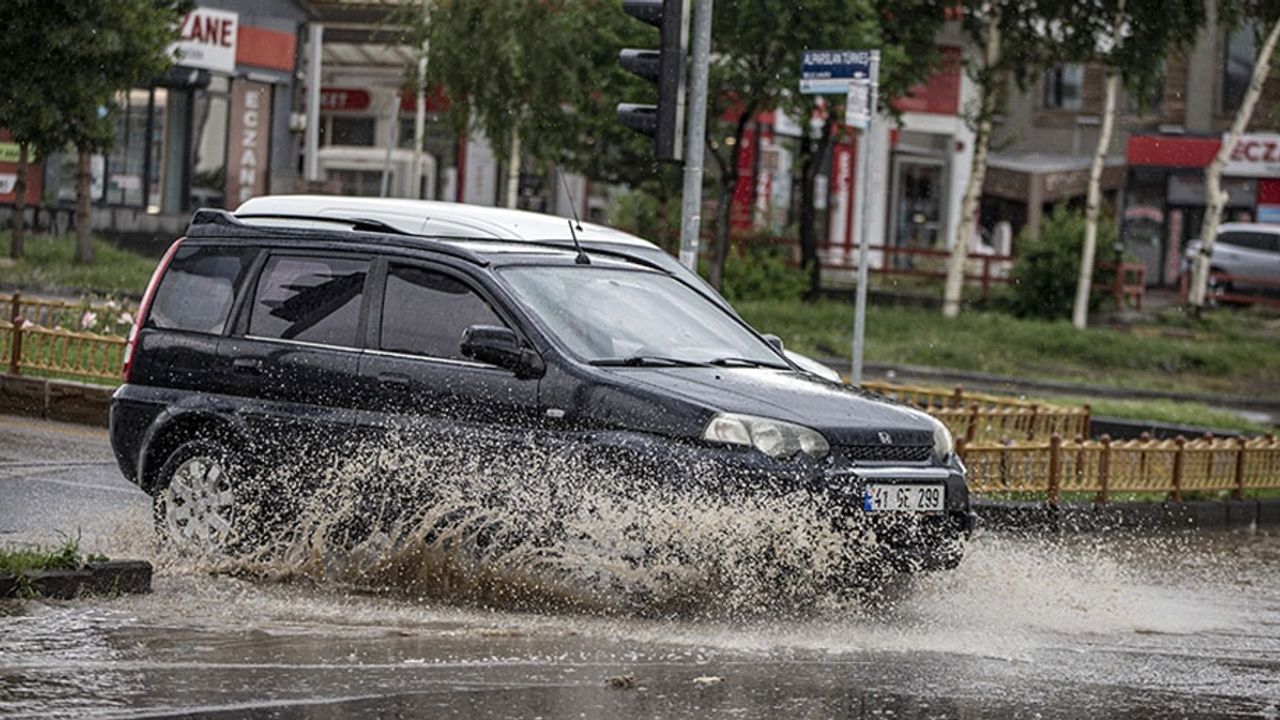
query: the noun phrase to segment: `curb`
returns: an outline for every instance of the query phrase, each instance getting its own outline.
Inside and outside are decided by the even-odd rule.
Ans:
[[[28,572],[22,580],[15,574],[6,572],[0,573],[0,598],[22,597],[25,591],[33,592],[36,597],[56,599],[74,599],[86,595],[111,596],[122,594],[143,594],[151,592],[153,569],[149,562],[133,560],[117,560],[86,564],[81,570],[45,570]]]
[[[1002,531],[1020,531],[1044,533],[1082,533],[1106,530],[1235,529],[1280,528],[1280,498],[1274,499],[1231,501],[1154,502],[1072,503],[1057,504],[1005,501],[973,500],[973,508],[980,528]]]
[[[117,387],[72,381],[32,377],[0,373],[0,413],[15,414],[102,427],[108,426],[110,400]]]

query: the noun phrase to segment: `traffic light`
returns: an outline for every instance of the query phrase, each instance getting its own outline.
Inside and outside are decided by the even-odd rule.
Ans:
[[[686,19],[689,0],[623,0],[623,10],[633,17],[660,29],[660,49],[623,49],[618,59],[625,70],[656,84],[658,91],[658,105],[620,103],[617,107],[618,120],[625,126],[654,138],[655,153],[658,159],[678,161],[683,158],[682,138],[684,121],[685,91],[684,60],[688,37]]]

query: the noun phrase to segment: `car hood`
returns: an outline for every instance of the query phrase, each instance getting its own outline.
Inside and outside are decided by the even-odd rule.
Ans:
[[[881,432],[889,432],[894,444],[931,445],[933,441],[933,424],[920,412],[847,386],[824,381],[800,371],[765,368],[735,368],[665,367],[661,368],[620,368],[609,372],[626,375],[630,382],[643,386],[648,392],[700,407],[711,413],[722,412],[746,414],[781,420],[807,426],[822,432],[829,442],[838,446],[882,444]]]

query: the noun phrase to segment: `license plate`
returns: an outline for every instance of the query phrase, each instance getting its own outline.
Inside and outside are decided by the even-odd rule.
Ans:
[[[863,509],[868,512],[922,512],[943,511],[945,501],[945,487],[940,484],[878,484],[870,483],[865,486],[863,498]]]

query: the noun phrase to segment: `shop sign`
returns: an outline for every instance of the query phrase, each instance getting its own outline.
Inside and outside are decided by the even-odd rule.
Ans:
[[[371,102],[370,94],[366,90],[355,88],[342,88],[322,87],[320,95],[320,109],[328,111],[358,111],[367,109]]]
[[[6,142],[0,142],[0,163],[18,163],[20,159],[20,147],[18,143]],[[37,163],[38,159],[34,148],[28,148],[28,163]]]
[[[1280,177],[1280,134],[1243,134],[1235,147],[1224,170],[1224,175],[1236,177]]]
[[[170,46],[170,52],[175,55],[176,63],[182,66],[231,73],[235,71],[238,29],[238,13],[206,8],[197,8],[184,16],[180,24],[180,40]]]
[[[228,207],[234,207],[253,197],[266,194],[269,160],[271,117],[271,85],[264,83],[240,79],[232,81],[230,120],[228,142],[226,200]]]
[[[13,193],[16,186],[17,177],[16,173],[0,173],[0,195],[10,194]]]

